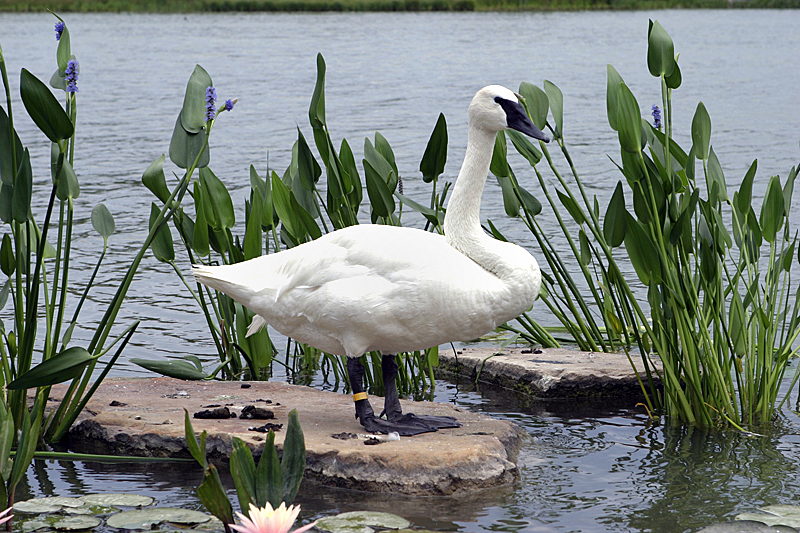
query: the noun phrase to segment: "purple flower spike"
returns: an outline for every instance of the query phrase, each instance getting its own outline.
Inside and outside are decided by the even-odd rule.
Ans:
[[[65,80],[67,84],[66,91],[72,93],[80,91],[77,85],[79,70],[79,63],[74,59],[68,60],[67,66],[65,70]]]
[[[232,111],[234,107],[235,102],[231,99],[227,99],[225,102],[225,110],[228,111]]]
[[[60,21],[56,22],[54,27],[56,35],[56,40],[59,41],[62,35],[65,28],[65,24],[63,21]]]
[[[660,130],[662,125],[661,118],[661,111],[657,105],[653,105],[652,108],[653,123],[653,127]]]
[[[215,104],[217,96],[214,86],[209,86],[206,91],[206,120],[209,121],[214,120],[216,113]]]

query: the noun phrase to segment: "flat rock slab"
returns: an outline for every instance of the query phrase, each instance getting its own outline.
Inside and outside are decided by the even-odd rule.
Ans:
[[[427,402],[402,402],[404,411],[423,415],[454,416],[464,425],[456,429],[447,429],[374,445],[365,445],[364,431],[355,418],[352,396],[277,382],[248,382],[249,388],[242,388],[242,382],[198,382],[161,377],[149,379],[105,379],[68,435],[67,445],[76,452],[163,457],[189,457],[184,434],[184,408],[192,415],[214,405],[225,406],[237,416],[248,404],[274,411],[273,420],[237,419],[191,419],[196,433],[208,432],[207,448],[210,461],[226,463],[231,451],[231,436],[237,436],[250,445],[256,456],[260,455],[266,435],[248,429],[268,422],[287,425],[289,411],[296,409],[304,434],[307,451],[306,477],[328,485],[375,492],[392,492],[413,495],[452,495],[512,483],[518,474],[515,463],[523,432],[514,424],[457,408],[453,405]],[[344,440],[331,436],[343,433],[362,435],[358,438]],[[281,450],[285,431],[277,430],[275,442]],[[63,386],[55,386],[50,396],[57,399],[65,390]],[[376,413],[381,411],[383,398],[372,398]]]
[[[500,351],[495,347],[480,348],[466,347],[455,353],[451,351],[441,351],[439,355],[440,369],[483,382],[522,392],[536,398],[551,399],[581,399],[602,397],[631,398],[643,397],[641,387],[628,357],[623,353],[583,352],[561,348],[534,350],[528,348],[509,346]],[[647,378],[643,371],[643,364],[638,355],[631,355],[642,382],[647,383]]]

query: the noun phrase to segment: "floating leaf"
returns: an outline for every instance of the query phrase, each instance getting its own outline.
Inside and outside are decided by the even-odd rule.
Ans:
[[[154,529],[153,526],[163,522],[185,525],[193,525],[205,523],[211,519],[210,515],[197,511],[173,508],[151,508],[144,510],[138,510],[126,511],[109,517],[106,521],[107,526],[115,528],[142,530],[147,530]]]
[[[393,514],[380,512],[359,511],[343,513],[335,516],[322,518],[317,523],[316,528],[324,532],[337,533],[361,533],[374,531],[368,526],[374,526],[383,529],[401,529],[410,527],[410,523],[402,517]]]
[[[88,515],[81,515],[77,516],[69,516],[58,520],[51,524],[53,528],[60,531],[78,531],[92,529],[97,527],[103,522],[100,518]]]
[[[107,493],[103,494],[91,494],[76,498],[90,505],[102,506],[141,507],[152,505],[155,501],[153,497],[136,494],[128,493]]]

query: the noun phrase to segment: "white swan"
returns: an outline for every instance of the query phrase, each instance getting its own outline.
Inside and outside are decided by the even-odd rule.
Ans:
[[[395,387],[396,366],[393,354],[427,348],[446,342],[475,339],[529,309],[540,290],[541,276],[537,262],[526,250],[516,245],[491,238],[480,227],[479,208],[497,133],[509,127],[546,142],[550,140],[531,122],[514,92],[495,84],[481,89],[470,103],[467,151],[447,208],[444,224],[445,236],[411,228],[369,224],[353,226],[327,234],[318,239],[284,251],[228,266],[195,266],[192,271],[197,281],[224,293],[256,313],[248,334],[268,323],[283,334],[332,354],[348,356],[348,371],[356,405],[356,416],[368,431],[383,432],[396,431],[408,435],[460,425],[449,417],[431,418],[402,414]],[[382,352],[386,393],[384,413],[388,420],[375,417],[362,384],[364,370],[358,357],[374,349]]]

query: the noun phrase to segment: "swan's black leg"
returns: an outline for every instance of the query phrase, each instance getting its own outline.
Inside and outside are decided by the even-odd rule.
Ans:
[[[382,370],[385,394],[384,410],[381,414],[381,417],[385,416],[391,422],[398,424],[407,424],[422,427],[426,427],[431,428],[427,431],[435,431],[442,428],[456,428],[461,426],[454,417],[417,416],[412,413],[402,415],[402,408],[399,401],[395,379],[398,371],[398,367],[394,355],[383,355],[382,362]]]

